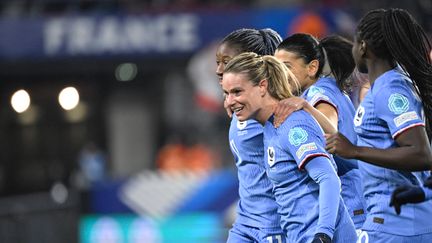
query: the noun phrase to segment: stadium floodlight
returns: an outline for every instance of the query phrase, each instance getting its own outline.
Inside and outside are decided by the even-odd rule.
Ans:
[[[29,108],[31,102],[30,97],[27,91],[26,91],[22,89],[17,91],[12,95],[11,100],[11,105],[12,107],[17,113],[21,113],[25,111]]]
[[[59,93],[58,100],[59,103],[64,110],[71,110],[75,108],[78,104],[80,99],[79,94],[76,88],[72,87],[66,87]]]

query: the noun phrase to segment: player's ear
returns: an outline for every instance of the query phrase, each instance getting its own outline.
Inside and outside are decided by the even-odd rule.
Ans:
[[[265,95],[267,91],[268,83],[267,79],[264,79],[260,81],[258,85],[260,90],[260,95],[263,96]]]
[[[319,61],[316,59],[312,60],[307,66],[307,70],[308,74],[309,77],[313,78],[315,77],[317,72],[318,72],[319,66]]]

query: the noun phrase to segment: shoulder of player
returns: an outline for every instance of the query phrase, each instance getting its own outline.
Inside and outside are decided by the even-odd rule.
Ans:
[[[316,90],[312,91],[312,93],[308,92],[308,96],[312,97],[319,96],[325,96],[329,97],[336,96],[336,93],[339,89],[336,84],[337,83],[330,81],[332,80],[327,80],[329,81],[325,81],[317,82],[311,86],[311,88]],[[308,90],[311,91],[311,89]]]
[[[381,80],[371,87],[371,92],[375,100],[376,99],[381,99],[385,94],[398,93],[402,93],[400,92],[407,94],[413,94],[413,89],[410,83],[409,79],[401,75],[399,76],[394,75],[396,76],[389,76],[388,78]]]
[[[307,112],[303,110],[299,110],[294,112],[288,116],[286,120],[281,124],[280,128],[285,129],[289,129],[296,126],[300,125],[304,125],[310,121],[313,121],[312,116]]]
[[[383,74],[376,79],[372,87],[370,87],[374,90],[379,90],[391,88],[399,88],[397,87],[405,88],[409,87],[411,82],[408,77],[403,74],[402,73],[395,70],[391,70]]]

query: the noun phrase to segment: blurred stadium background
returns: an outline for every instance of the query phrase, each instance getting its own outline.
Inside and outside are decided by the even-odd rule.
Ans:
[[[224,242],[228,229],[233,221],[235,204],[238,199],[236,171],[227,141],[228,119],[221,105],[221,95],[215,74],[215,47],[218,40],[231,31],[240,28],[273,28],[285,37],[294,32],[309,32],[319,37],[335,33],[351,38],[357,20],[368,10],[379,7],[399,7],[408,9],[430,34],[432,29],[432,2],[428,0],[385,0],[381,1],[367,0],[257,0],[253,1],[201,0],[1,0],[0,8],[0,242],[26,243],[35,242],[127,243],[150,242]]]

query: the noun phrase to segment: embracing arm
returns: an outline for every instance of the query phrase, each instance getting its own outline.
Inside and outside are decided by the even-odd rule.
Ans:
[[[332,134],[337,132],[337,113],[332,106],[327,104],[321,108],[321,103],[317,107],[323,110],[323,112],[309,104],[306,100],[300,97],[292,97],[280,101],[277,106],[274,113],[275,115],[274,126],[277,127],[293,112],[297,110],[303,109],[314,117],[323,129],[325,133],[329,133]],[[334,113],[336,113],[336,120],[332,119],[329,119],[331,113],[332,112],[326,109],[333,109]],[[329,106],[330,108],[326,107]]]
[[[368,163],[387,168],[396,170],[413,171],[420,171],[429,170],[432,166],[432,156],[424,126],[415,126],[403,132],[396,137],[396,141],[399,147],[384,149],[373,148],[369,147],[355,146],[348,141],[343,135],[339,133],[331,135],[326,135],[327,139],[327,143],[326,148],[328,152],[347,158],[358,159]]]
[[[320,103],[314,107],[310,105],[305,108],[305,112],[306,111],[312,115],[318,122],[323,129],[325,133],[335,134],[338,130],[338,115],[336,109],[332,106],[326,103]]]

